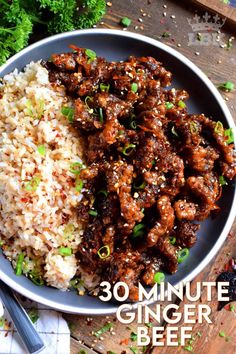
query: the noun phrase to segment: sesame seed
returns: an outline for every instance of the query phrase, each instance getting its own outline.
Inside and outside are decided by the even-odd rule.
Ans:
[[[142,23],[144,21],[142,20],[144,19],[140,18],[137,20]]]
[[[175,15],[171,15],[170,18],[175,19],[177,17]]]
[[[109,7],[113,6],[112,5],[112,2],[108,2],[105,4]]]
[[[195,52],[195,55],[198,56],[201,54],[199,52]]]

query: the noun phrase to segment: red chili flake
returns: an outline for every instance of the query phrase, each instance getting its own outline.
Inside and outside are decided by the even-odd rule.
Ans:
[[[25,197],[26,198],[21,198],[21,202],[25,203],[29,202],[29,198]]]
[[[129,343],[129,338],[125,338],[127,339],[124,339],[120,341],[120,345],[128,345]]]
[[[163,18],[162,20],[161,18],[160,23],[164,25],[165,24],[165,20]]]
[[[56,135],[57,138],[60,138],[61,136],[58,132]]]

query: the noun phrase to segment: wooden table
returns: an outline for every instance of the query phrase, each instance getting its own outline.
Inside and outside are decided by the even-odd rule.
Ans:
[[[99,27],[121,29],[120,19],[126,16],[133,20],[129,30],[161,40],[179,51],[195,63],[209,76],[213,83],[217,85],[228,80],[233,81],[236,85],[236,44],[229,48],[223,48],[215,46],[188,46],[188,33],[192,31],[186,18],[192,18],[197,10],[200,15],[203,10],[198,8],[189,1],[153,0],[113,0],[112,6],[108,6],[106,15]],[[128,327],[117,322],[114,316],[89,318],[84,316],[70,315],[65,314],[65,319],[69,322],[71,330],[71,354],[79,353],[82,348],[88,353],[106,353],[110,351],[117,353],[132,353],[130,347],[136,347],[136,342],[130,340],[131,331],[136,332],[137,325],[133,324]],[[194,324],[193,333],[196,338],[191,345],[195,354],[231,354],[236,353],[236,312],[228,311],[224,309],[220,312],[216,311],[217,302],[213,301],[211,305],[213,312],[212,316],[213,325]],[[192,283],[193,290],[197,281],[215,281],[218,272],[220,272],[231,257],[236,256],[236,222],[230,234],[220,252],[213,260]],[[99,340],[90,333],[99,329],[109,321],[113,323],[114,330],[103,335],[104,340]],[[234,117],[236,118],[236,96],[235,91],[223,95]],[[154,349],[154,353],[170,354],[189,352],[180,347],[166,347]],[[226,22],[223,32],[225,36],[225,42],[235,33],[235,29],[229,27]],[[228,339],[219,336],[219,331],[224,331]],[[206,296],[204,291],[201,299],[203,303]],[[151,348],[145,348],[146,352],[151,352]],[[180,304],[182,309],[187,300]],[[138,348],[138,353],[142,353],[142,349]]]

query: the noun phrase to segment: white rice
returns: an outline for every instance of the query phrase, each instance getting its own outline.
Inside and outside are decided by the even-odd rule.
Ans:
[[[68,289],[70,281],[75,275],[78,270],[77,260],[74,254],[81,240],[82,227],[78,220],[75,208],[82,197],[81,192],[77,192],[75,188],[76,175],[70,172],[70,167],[73,162],[81,162],[83,154],[83,147],[81,138],[61,112],[63,106],[70,106],[71,104],[63,88],[53,87],[49,83],[47,70],[38,63],[31,62],[23,72],[16,71],[4,77],[0,90],[0,230],[4,253],[12,262],[15,267],[19,253],[24,252],[25,256],[23,271],[26,275],[32,269],[42,275],[47,284],[62,289]],[[60,256],[59,247],[70,247],[73,251],[72,256]],[[39,154],[38,147],[44,145],[45,155]]]

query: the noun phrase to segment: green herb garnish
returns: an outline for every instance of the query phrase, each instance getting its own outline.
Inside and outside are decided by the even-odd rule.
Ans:
[[[65,116],[66,116],[69,122],[69,123],[73,123],[74,119],[74,108],[65,106],[63,108],[62,106],[61,113]]]
[[[78,180],[76,179],[75,185],[75,189],[78,193],[79,192],[82,190],[83,186],[83,181],[79,179]]]
[[[131,341],[136,341],[137,339],[137,334],[135,332],[131,332],[130,337]]]
[[[221,337],[225,337],[226,336],[224,331],[220,331],[222,332],[219,332],[219,336]]]
[[[99,83],[101,84],[99,86],[101,91],[104,92],[109,92],[110,86],[110,84],[107,84],[107,85],[103,83]]]
[[[60,255],[65,256],[71,256],[72,254],[72,249],[68,247],[60,247],[59,250],[58,249]]]
[[[178,252],[177,257],[178,263],[182,263],[183,262],[188,258],[189,254],[189,250],[188,248],[184,248],[182,249]]]
[[[128,348],[133,352],[131,353],[138,354],[138,348],[133,346]]]
[[[158,272],[154,274],[154,279],[153,277],[154,282],[160,285],[163,281],[164,283],[165,278],[165,274],[161,272]]]
[[[234,142],[234,136],[233,129],[231,128],[227,129],[224,131],[224,135],[227,137],[227,141],[226,139],[227,144],[235,143]]]
[[[186,109],[186,105],[184,101],[180,100],[179,99],[178,104],[179,107],[184,109],[185,107]]]
[[[133,189],[139,190],[144,189],[146,187],[146,183],[144,180],[142,183],[137,185],[135,182],[133,186],[135,188]]]
[[[40,179],[39,177],[33,177],[30,181],[25,184],[25,190],[29,192],[35,192],[37,189],[39,185],[41,180]]]
[[[133,230],[133,234],[132,234],[134,238],[137,237],[142,237],[144,235],[145,231],[144,228],[145,230],[146,225],[142,223],[140,223],[136,225]]]
[[[109,257],[110,255],[110,247],[107,245],[103,246],[97,251],[97,253],[100,259],[105,259]]]
[[[21,252],[18,256],[16,263],[15,273],[18,277],[19,276],[22,274],[22,269],[24,258],[24,254],[22,253]]]
[[[33,283],[38,286],[42,286],[44,285],[44,281],[42,275],[40,275],[36,270],[32,270],[28,272],[28,276]]]
[[[99,119],[102,124],[104,121],[103,112],[102,108],[99,108]]]
[[[173,245],[176,243],[176,238],[174,237],[170,237],[169,239],[169,243]]]
[[[98,338],[104,333],[110,330],[113,326],[113,325],[112,323],[108,323],[106,324],[100,329],[99,330],[94,332],[94,336],[98,337]]]
[[[136,145],[134,144],[127,144],[129,145],[125,146],[122,150],[123,155],[128,156],[130,156],[135,148],[136,148]]]
[[[76,175],[80,174],[81,170],[85,167],[84,166],[81,162],[75,162],[71,164],[70,167],[69,171],[72,173]]]
[[[122,18],[120,22],[122,26],[123,25],[125,27],[131,26],[130,25],[132,21],[130,20],[132,19],[127,18],[129,17],[125,17],[123,18]]]
[[[90,63],[95,60],[97,56],[95,51],[94,51],[90,49],[85,49],[85,54],[87,55],[88,59],[88,63]]]
[[[224,130],[224,128],[222,122],[218,121],[217,121],[214,128],[214,132],[218,134],[222,134]]]
[[[165,105],[167,109],[168,110],[173,108],[174,106],[174,104],[170,102],[166,102]]]
[[[220,176],[219,177],[219,183],[221,186],[228,185],[228,184],[223,175],[222,175]]]
[[[38,152],[41,156],[45,156],[46,152],[46,147],[43,145],[39,145],[41,146],[38,146],[37,150]]]
[[[136,83],[132,83],[131,86],[131,90],[134,94],[135,93],[138,91],[138,84]]]
[[[32,323],[36,323],[39,318],[39,314],[37,309],[35,308],[31,308],[28,313],[29,318],[31,319]]]
[[[96,210],[90,209],[88,213],[90,215],[95,217],[99,214],[98,213]]]
[[[235,86],[234,83],[230,82],[232,81],[226,81],[228,82],[223,83],[218,86],[218,88],[224,91],[231,91],[233,90]]]

